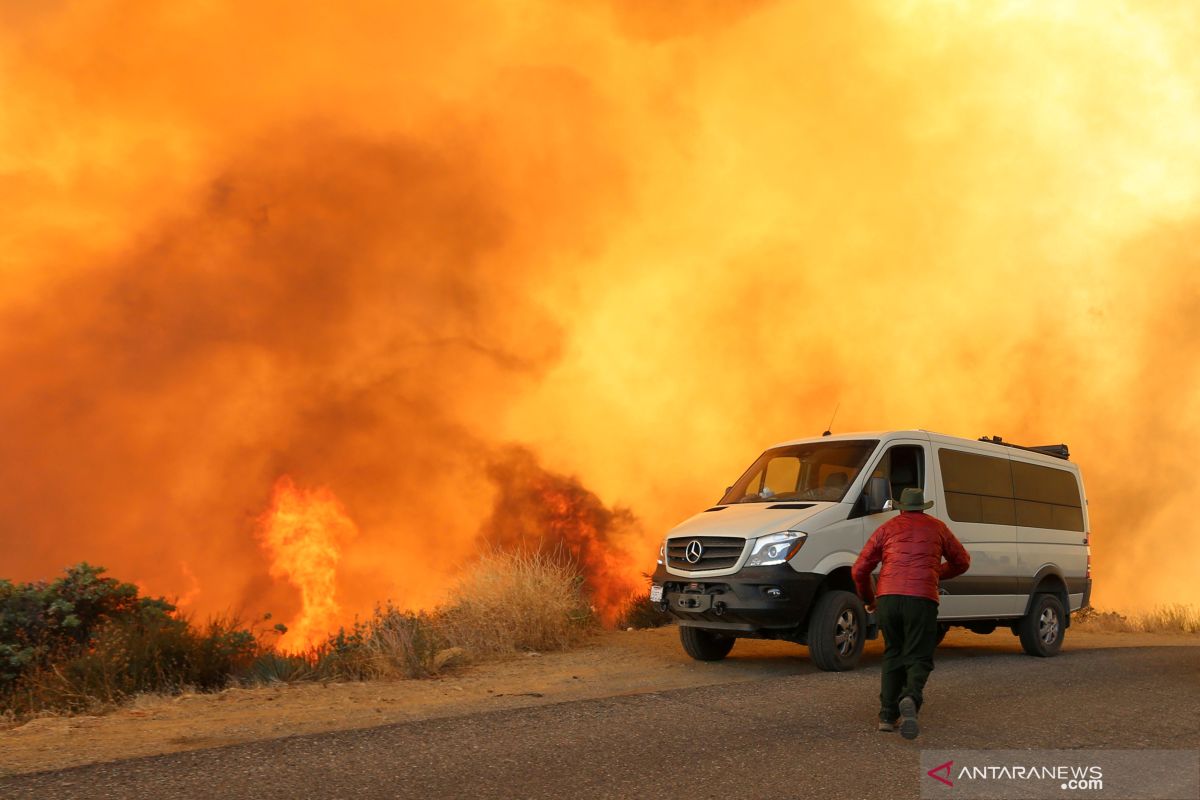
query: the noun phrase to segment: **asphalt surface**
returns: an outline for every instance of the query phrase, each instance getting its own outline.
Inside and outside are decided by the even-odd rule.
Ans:
[[[1191,646],[1065,651],[1055,659],[1036,659],[1016,653],[947,652],[940,657],[928,688],[920,738],[913,742],[874,730],[879,675],[877,656],[853,673],[820,673],[798,658],[796,674],[764,680],[558,704],[269,741],[0,779],[0,798],[206,798],[648,798],[901,798],[918,796],[920,748],[1200,748],[1200,649]]]

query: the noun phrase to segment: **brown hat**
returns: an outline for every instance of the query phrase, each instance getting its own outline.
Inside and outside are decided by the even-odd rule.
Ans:
[[[902,492],[899,502],[894,507],[903,511],[922,511],[930,508],[934,505],[934,501],[925,501],[922,489],[918,488],[905,488]]]

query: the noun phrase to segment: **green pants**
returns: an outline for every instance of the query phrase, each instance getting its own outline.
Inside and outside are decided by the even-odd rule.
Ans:
[[[882,666],[880,720],[894,722],[899,716],[898,704],[903,697],[912,697],[919,711],[923,700],[923,688],[934,667],[933,654],[937,644],[937,626],[938,604],[929,598],[901,595],[885,595],[877,598],[877,618],[885,643]]]

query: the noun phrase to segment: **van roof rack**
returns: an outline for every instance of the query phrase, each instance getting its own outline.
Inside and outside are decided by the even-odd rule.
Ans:
[[[1070,457],[1068,445],[1064,443],[1060,444],[1035,446],[1024,446],[1004,441],[1001,436],[995,436],[989,437],[985,436],[978,439],[980,441],[1038,453],[1066,460]]]

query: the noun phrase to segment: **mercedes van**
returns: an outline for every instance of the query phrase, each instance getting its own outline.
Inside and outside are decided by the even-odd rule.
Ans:
[[[1025,652],[1046,658],[1059,652],[1071,613],[1087,605],[1091,589],[1088,509],[1083,483],[1066,445],[1022,447],[996,437],[971,440],[918,430],[821,436],[782,443],[765,451],[716,503],[669,531],[660,550],[649,599],[677,619],[683,649],[696,660],[722,660],[738,638],[781,639],[807,645],[813,662],[824,671],[854,669],[866,639],[875,635],[851,579],[851,567],[872,531],[899,512],[891,509],[906,487],[919,487],[934,504],[927,512],[944,521],[972,555],[967,573],[941,582],[939,620],[942,637],[952,624],[985,634],[1003,628],[1018,636]]]

